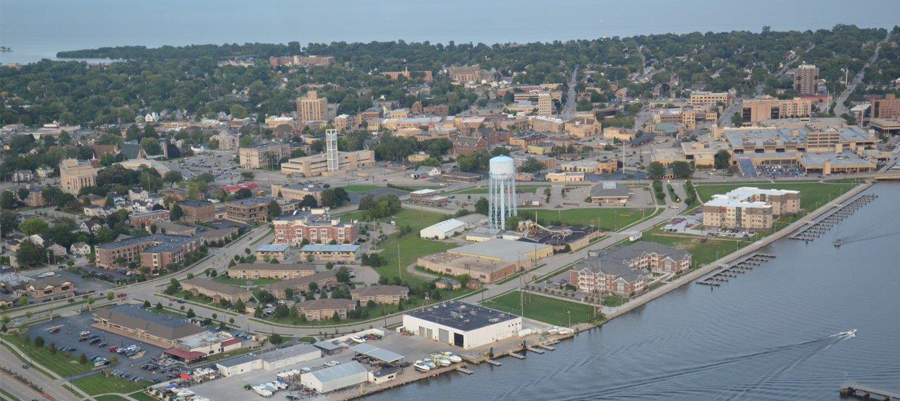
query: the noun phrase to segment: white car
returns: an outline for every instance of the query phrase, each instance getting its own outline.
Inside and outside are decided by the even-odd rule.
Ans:
[[[325,364],[326,366],[331,367],[339,365],[339,362],[333,360],[326,363]]]
[[[358,336],[353,336],[349,339],[352,341],[361,344],[366,342],[367,341],[363,338]]]

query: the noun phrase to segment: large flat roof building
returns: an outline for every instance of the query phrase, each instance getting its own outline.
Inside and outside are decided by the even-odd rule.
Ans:
[[[175,346],[180,339],[198,334],[206,331],[206,330],[184,319],[180,319],[169,315],[152,313],[137,305],[121,305],[108,308],[100,309],[94,312],[93,317],[96,327],[117,333],[158,346],[169,347]]]
[[[403,316],[403,326],[405,330],[419,336],[446,344],[453,345],[466,349],[481,347],[517,335],[522,326],[522,321],[521,317],[475,305],[466,304],[455,301],[450,301],[420,309]]]
[[[707,227],[754,231],[760,231],[770,229],[774,221],[774,217],[784,214],[794,214],[800,212],[800,192],[791,190],[763,189],[752,187],[740,187],[725,194],[713,195],[711,199],[703,204],[703,225]]]

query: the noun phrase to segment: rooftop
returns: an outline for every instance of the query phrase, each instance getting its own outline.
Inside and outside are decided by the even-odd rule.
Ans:
[[[256,252],[284,252],[288,250],[290,246],[287,244],[269,244],[258,247]]]
[[[264,362],[274,362],[295,357],[296,356],[312,353],[320,353],[321,351],[317,348],[308,344],[297,344],[284,348],[274,349],[261,354],[260,356]]]
[[[302,252],[355,252],[361,247],[358,245],[336,244],[309,244],[304,246],[299,250]]]
[[[363,365],[355,361],[350,361],[352,362],[342,364],[308,373],[314,376],[319,382],[324,383],[335,381],[340,381],[346,377],[363,373],[367,373],[367,371]]]
[[[262,271],[281,271],[304,270],[308,270],[315,271],[315,266],[308,264],[303,264],[259,263],[241,263],[228,268],[231,270],[239,271],[237,270]]]
[[[482,258],[497,259],[509,261],[514,261],[528,258],[527,254],[536,250],[546,247],[548,245],[498,239],[492,239],[487,241],[467,245],[454,249],[448,250],[447,253]]]
[[[182,283],[196,286],[207,290],[216,292],[227,295],[237,295],[249,293],[251,292],[247,289],[229,285],[203,278],[196,277],[191,279],[185,280]]]
[[[408,314],[410,316],[447,326],[458,330],[467,331],[478,329],[502,322],[522,318],[507,313],[494,310],[475,305],[466,304],[455,301],[450,301],[417,310]]]
[[[137,305],[121,305],[102,309],[93,312],[95,316],[124,327],[143,330],[154,336],[170,340],[179,339],[206,331],[206,330],[183,319],[176,318],[172,316],[152,313]]]

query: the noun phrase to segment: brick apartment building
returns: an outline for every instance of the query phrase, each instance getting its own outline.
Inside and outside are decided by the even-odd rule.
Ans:
[[[378,304],[397,304],[402,300],[407,300],[409,288],[403,286],[387,285],[375,285],[357,288],[351,291],[351,300],[360,302],[361,305],[366,305],[370,300]]]
[[[180,201],[176,203],[181,207],[184,214],[181,220],[182,222],[193,223],[209,222],[215,220],[215,208],[214,204],[209,202],[189,201]]]
[[[261,197],[252,197],[238,200],[226,203],[226,219],[247,224],[257,222],[266,222],[269,216],[268,206],[273,199]]]
[[[163,210],[155,210],[143,213],[138,213],[130,216],[129,221],[133,227],[147,227],[151,226],[158,221],[170,221],[170,211],[162,209]]]
[[[268,169],[277,166],[283,158],[291,157],[291,148],[289,144],[275,143],[267,143],[239,149],[239,160],[241,168],[258,169]]]
[[[356,303],[354,301],[345,299],[335,299],[325,298],[302,302],[299,304],[298,309],[300,313],[304,314],[308,321],[326,320],[332,318],[336,313],[342,320],[347,318],[348,312],[355,310]]]
[[[106,269],[114,269],[130,263],[139,263],[141,267],[147,267],[154,271],[174,263],[182,263],[188,253],[198,251],[203,243],[203,238],[158,234],[129,238],[124,240],[102,244],[96,246],[97,256],[96,263],[98,267]]]
[[[291,279],[313,275],[316,271],[315,266],[308,264],[293,264],[251,263],[242,263],[228,268],[228,277],[236,279]]]
[[[252,298],[252,294],[250,290],[243,288],[229,285],[202,278],[193,278],[181,282],[182,290],[205,296],[212,298],[216,302],[224,300],[233,304],[240,300],[243,302],[247,302]]]
[[[292,216],[283,216],[273,220],[275,235],[274,244],[287,244],[298,246],[306,239],[311,243],[329,243],[333,240],[338,244],[354,244],[358,237],[358,224],[354,222],[347,223],[341,221],[340,217],[332,217],[323,209],[314,209],[299,212]]]
[[[764,189],[750,187],[741,187],[722,195],[715,195],[703,205],[703,225],[712,228],[721,228],[751,231],[763,231],[771,228],[775,217],[785,214],[797,214],[800,210],[800,191]]]

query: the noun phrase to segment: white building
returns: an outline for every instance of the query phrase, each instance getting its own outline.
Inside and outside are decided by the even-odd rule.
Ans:
[[[475,305],[469,305],[454,301],[450,301],[412,312],[403,316],[403,328],[407,331],[419,336],[446,344],[453,345],[466,349],[474,348],[490,344],[516,335],[523,328],[522,318],[506,313],[489,309]]]
[[[369,374],[363,365],[355,361],[350,362],[324,369],[302,374],[300,379],[300,383],[305,386],[313,389],[322,394],[341,389],[358,385],[368,381]]]
[[[420,230],[420,237],[427,239],[445,239],[465,230],[466,226],[464,222],[454,219],[449,219]]]
[[[321,350],[311,345],[305,344],[298,344],[289,347],[272,350],[261,355],[263,365],[263,369],[267,370],[282,369],[288,366],[319,358],[322,356]]]
[[[262,368],[262,360],[258,355],[252,354],[248,354],[239,357],[221,361],[216,363],[216,367],[223,376],[226,377],[250,372]]]

